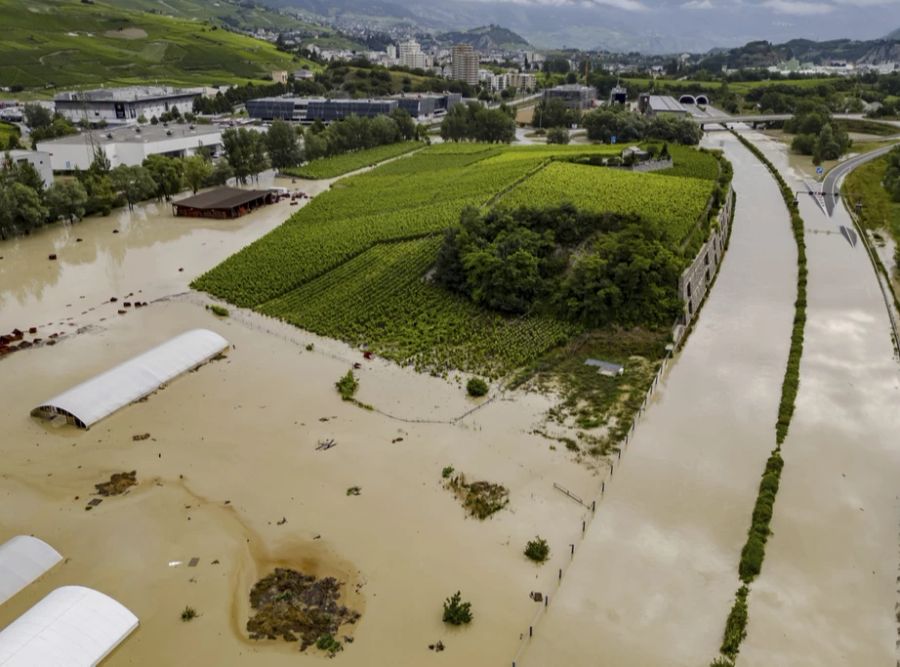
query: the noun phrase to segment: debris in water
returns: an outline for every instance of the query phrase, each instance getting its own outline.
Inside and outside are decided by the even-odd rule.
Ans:
[[[325,440],[319,440],[316,449],[318,451],[325,451],[333,447],[337,444],[334,439],[329,439]]]
[[[49,260],[53,261],[57,260],[57,254],[49,254],[48,257]]]
[[[109,481],[94,485],[98,494],[102,496],[113,496],[122,494],[129,488],[137,484],[136,477],[136,471],[116,473],[111,476]]]
[[[332,577],[317,578],[291,569],[277,567],[274,572],[256,583],[250,591],[250,604],[256,613],[247,621],[247,630],[251,639],[276,639],[280,637],[287,641],[299,641],[301,651],[318,642],[324,635],[332,638],[323,649],[333,653],[340,649],[341,644],[333,638],[343,624],[355,624],[360,617],[359,613],[339,603],[342,583]]]
[[[144,433],[142,434],[136,434],[132,436],[132,440],[135,441],[141,441],[149,439],[151,437],[150,433]]]

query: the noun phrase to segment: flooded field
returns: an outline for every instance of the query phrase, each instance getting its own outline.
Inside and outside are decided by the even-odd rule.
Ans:
[[[796,253],[784,207],[776,185],[761,164],[728,133],[708,134],[707,146],[724,149],[735,168],[736,213],[731,243],[713,290],[684,349],[639,426],[609,487],[603,504],[522,664],[532,667],[552,665],[704,666],[717,655],[724,623],[737,583],[736,570],[763,465],[774,443],[774,426],[790,335],[796,280]]]
[[[580,524],[583,508],[553,488],[553,482],[585,494],[597,484],[591,472],[532,432],[550,406],[546,397],[530,394],[490,397],[479,407],[457,383],[417,374],[379,360],[365,361],[359,351],[252,314],[233,310],[230,318],[216,319],[200,294],[184,293],[192,277],[287,218],[292,208],[284,202],[230,223],[174,219],[166,206],[154,205],[69,227],[58,226],[0,246],[0,329],[37,325],[42,332],[83,329],[56,344],[17,352],[0,361],[4,382],[0,388],[0,458],[0,542],[20,533],[37,535],[59,550],[67,560],[0,608],[1,628],[59,585],[77,584],[93,587],[119,600],[138,616],[142,625],[103,664],[246,664],[319,664],[322,654],[300,655],[296,643],[250,641],[245,634],[251,585],[278,565],[317,575],[333,575],[346,582],[344,602],[363,614],[356,626],[340,632],[354,639],[334,660],[345,665],[505,664],[537,606],[528,593],[548,589]],[[209,364],[84,431],[34,420],[28,412],[42,401],[181,332],[203,326],[222,334],[233,346],[226,359]],[[509,488],[510,506],[483,523],[470,518],[440,479],[444,466]],[[441,602],[458,589],[473,606],[472,627],[450,631],[441,621]],[[137,486],[86,511],[96,485],[117,472],[136,470]],[[376,407],[375,413],[341,401],[333,383],[356,362],[361,362],[359,399]],[[550,563],[538,568],[522,555],[524,544],[540,533],[553,547]],[[124,297],[132,292],[150,305],[118,315]],[[200,616],[185,624],[179,615],[189,604]],[[438,655],[427,648],[440,639],[447,649]],[[329,450],[316,449],[326,439],[337,443]]]
[[[897,500],[897,480],[900,473],[900,367],[893,355],[887,311],[870,263],[862,244],[852,248],[838,232],[838,226],[852,224],[842,205],[828,218],[810,197],[799,198],[806,226],[809,264],[808,313],[799,395],[790,432],[783,446],[784,467],[763,569],[751,591],[749,631],[738,662],[739,666],[892,665],[896,662],[898,549],[900,510]],[[750,134],[791,183],[800,189],[781,146]]]

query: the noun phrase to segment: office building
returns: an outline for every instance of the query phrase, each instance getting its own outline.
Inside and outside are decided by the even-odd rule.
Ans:
[[[410,39],[399,43],[398,50],[398,61],[401,66],[413,69],[425,69],[427,66],[427,57],[421,50],[420,44],[415,39]]]

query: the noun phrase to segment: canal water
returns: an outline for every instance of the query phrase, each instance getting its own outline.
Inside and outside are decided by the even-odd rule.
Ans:
[[[774,445],[774,425],[788,349],[796,288],[796,253],[787,213],[776,184],[762,165],[728,133],[707,134],[706,145],[723,149],[735,167],[736,215],[730,245],[716,283],[685,346],[641,421],[617,468],[585,540],[576,551],[574,561],[521,663],[530,667],[553,665],[703,666],[717,655],[724,623],[737,584],[736,569],[765,460]]]

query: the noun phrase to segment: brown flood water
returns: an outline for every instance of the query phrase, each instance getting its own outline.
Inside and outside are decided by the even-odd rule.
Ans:
[[[809,301],[800,389],[791,429],[782,451],[785,462],[762,574],[751,589],[749,631],[738,662],[739,666],[890,666],[897,662],[895,605],[898,599],[900,513],[897,498],[900,470],[900,367],[893,355],[888,318],[874,272],[862,244],[852,248],[838,232],[839,225],[853,226],[842,205],[828,219],[811,197],[800,196],[801,213],[806,224],[809,271]],[[749,134],[796,189],[804,189],[789,168],[783,147],[753,134]]]
[[[530,667],[552,665],[704,666],[717,655],[724,621],[737,585],[736,570],[761,472],[774,442],[774,426],[790,336],[796,286],[796,253],[785,209],[776,184],[762,165],[728,133],[708,134],[706,145],[723,148],[735,167],[736,213],[730,246],[713,290],[678,361],[671,369],[629,444],[586,539],[521,664]]]
[[[532,432],[550,405],[545,397],[523,393],[497,398],[459,422],[445,423],[475,407],[458,382],[421,375],[380,360],[365,362],[358,351],[244,311],[219,320],[203,308],[207,300],[196,294],[165,298],[185,291],[191,278],[284,220],[293,208],[279,203],[232,223],[173,219],[163,205],[52,229],[0,246],[0,329],[54,323],[41,334],[60,329],[59,322],[91,327],[54,345],[18,352],[0,361],[0,461],[0,542],[20,533],[35,534],[57,548],[67,560],[0,608],[2,628],[55,587],[75,583],[96,588],[122,602],[138,616],[142,625],[103,664],[242,665],[319,664],[322,655],[303,655],[285,642],[250,642],[244,635],[250,585],[278,563],[319,574],[334,574],[349,584],[347,602],[364,614],[335,665],[490,665],[508,663],[536,606],[528,592],[549,589],[582,516],[580,507],[553,488],[554,481],[586,497],[597,483],[591,472]],[[30,409],[45,399],[176,334],[198,326],[221,332],[234,346],[227,356],[177,380],[145,401],[127,407],[86,431],[52,426],[29,417]],[[510,490],[510,507],[486,522],[467,519],[457,501],[441,487],[441,469],[448,464],[476,479],[504,483]],[[409,422],[363,410],[340,400],[333,383],[356,361],[361,361],[359,398]],[[458,589],[472,603],[476,621],[468,629],[450,630],[441,621],[441,601]],[[94,484],[127,470],[137,470],[138,486],[85,512]],[[539,569],[521,555],[526,541],[540,532],[555,547],[550,563]],[[117,316],[123,296],[131,292],[152,305]],[[201,615],[188,624],[178,618],[187,604]],[[316,452],[318,440],[334,437],[337,447]],[[448,649],[434,654],[426,646],[441,639]],[[345,495],[350,486],[363,487],[360,498]],[[201,560],[195,569],[185,565],[194,556]],[[151,438],[135,442],[131,436],[145,433]]]

